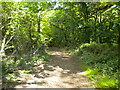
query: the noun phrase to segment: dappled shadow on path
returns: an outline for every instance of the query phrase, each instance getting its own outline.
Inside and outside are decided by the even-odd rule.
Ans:
[[[42,63],[39,65],[33,68],[32,69],[32,70],[28,75],[22,74],[21,73],[22,77],[20,81],[19,79],[19,83],[15,86],[16,88],[20,87],[24,87],[29,88],[34,87],[39,88],[37,87],[44,88],[81,88],[85,87],[86,88],[90,88],[93,83],[88,81],[88,78],[83,74],[85,74],[83,70],[81,68],[82,65],[78,59],[80,59],[76,56],[70,55],[64,51],[57,50],[53,49],[49,55],[50,55],[50,58],[48,62]],[[24,82],[26,83],[21,83]]]

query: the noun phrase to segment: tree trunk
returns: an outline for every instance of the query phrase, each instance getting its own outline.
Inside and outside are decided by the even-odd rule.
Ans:
[[[7,35],[5,35],[2,41],[0,53],[0,56],[5,56],[5,44]]]
[[[91,41],[96,42],[96,33],[97,29],[96,29],[97,17],[97,13],[96,11],[96,15],[94,19],[95,19],[95,23],[94,26],[95,24],[93,34],[93,40]]]
[[[40,34],[40,10],[38,13],[38,31]]]

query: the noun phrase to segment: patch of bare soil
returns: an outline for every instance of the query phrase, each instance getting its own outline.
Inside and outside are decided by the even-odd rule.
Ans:
[[[90,86],[94,84],[94,82],[90,82],[86,76],[84,75],[85,73],[81,68],[82,65],[81,65],[80,61],[79,61],[77,56],[71,55],[70,55],[64,51],[56,50],[58,49],[52,49],[50,55],[50,59],[47,63],[43,63],[33,68],[31,73],[29,74],[24,74],[21,70],[20,73],[22,77],[23,78],[20,78],[15,88],[92,88],[94,87]]]

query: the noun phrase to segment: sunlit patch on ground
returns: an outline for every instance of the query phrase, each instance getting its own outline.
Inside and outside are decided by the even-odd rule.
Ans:
[[[19,72],[21,76],[21,77],[18,82],[20,82],[14,87],[18,88],[22,88],[20,87],[27,88],[35,88],[33,87],[40,88],[82,88],[80,87],[84,88],[88,88],[92,86],[90,85],[94,84],[91,82],[90,83],[88,79],[85,75],[85,72],[79,67],[81,66],[79,60],[78,62],[77,57],[72,56],[67,53],[59,51],[52,51],[52,53],[50,53],[51,57],[49,61],[45,63],[41,63],[41,64],[33,68],[31,73],[27,74],[26,75],[23,71],[19,71]]]
[[[85,75],[87,73],[85,72],[78,72],[77,74],[81,75]]]

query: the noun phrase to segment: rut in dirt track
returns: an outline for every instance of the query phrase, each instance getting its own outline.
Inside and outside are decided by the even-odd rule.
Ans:
[[[22,80],[27,83],[25,84],[20,84],[15,86],[16,88],[18,87],[33,88],[31,87],[46,88],[89,88],[93,86],[90,86],[94,84],[94,82],[90,82],[86,76],[85,77],[84,72],[81,68],[82,65],[78,59],[78,57],[73,55],[70,55],[64,51],[57,50],[53,49],[55,50],[51,50],[50,56],[50,60],[46,63],[43,63],[33,69],[34,70],[32,74],[25,76],[24,74],[22,78]]]

